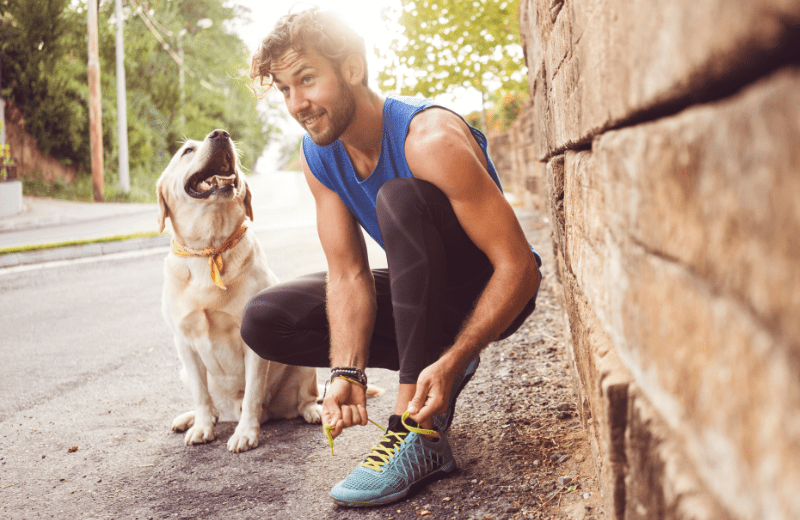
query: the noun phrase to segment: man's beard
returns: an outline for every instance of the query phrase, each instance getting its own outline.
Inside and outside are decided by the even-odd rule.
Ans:
[[[352,121],[356,108],[356,104],[355,97],[349,86],[342,77],[337,75],[339,92],[333,106],[331,111],[325,112],[328,119],[328,127],[318,133],[313,132],[307,128],[306,129],[315,144],[322,147],[331,145],[342,135]]]

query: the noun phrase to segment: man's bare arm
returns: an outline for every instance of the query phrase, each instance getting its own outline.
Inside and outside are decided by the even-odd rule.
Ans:
[[[425,369],[419,378],[416,396],[409,409],[419,411],[411,417],[422,422],[444,406],[454,377],[491,342],[495,340],[512,323],[535,293],[540,283],[540,275],[536,261],[512,208],[487,172],[485,158],[466,125],[455,114],[439,109],[430,109],[413,118],[406,142],[406,155],[409,166],[415,177],[431,182],[444,192],[450,201],[459,222],[472,241],[486,254],[493,266],[494,272],[478,301],[475,310],[465,323],[455,342],[436,363]]]
[[[330,332],[330,356],[331,366],[352,366],[365,369],[368,359],[368,348],[374,325],[377,308],[373,275],[369,267],[365,242],[357,222],[338,196],[313,176],[303,158],[303,170],[316,202],[318,234],[328,263],[327,292],[327,310]],[[336,380],[330,385],[323,407],[323,423],[335,426],[332,435],[337,437],[343,428],[358,424],[367,424],[366,401],[364,389],[342,380]]]

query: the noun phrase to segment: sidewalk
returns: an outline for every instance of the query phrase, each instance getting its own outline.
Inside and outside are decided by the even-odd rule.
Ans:
[[[158,204],[112,203],[87,203],[26,196],[23,200],[23,212],[15,216],[0,218],[0,249],[76,241],[95,240],[139,233],[150,233],[158,231],[157,217],[158,213]],[[169,245],[168,235],[117,241],[68,246],[0,255],[0,268],[37,263],[70,259]]]

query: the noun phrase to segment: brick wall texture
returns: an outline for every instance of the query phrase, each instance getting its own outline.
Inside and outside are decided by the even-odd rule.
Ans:
[[[582,414],[602,483],[607,519],[800,520],[800,0],[521,0],[521,24],[532,102],[511,131],[491,137],[492,152],[504,182],[527,207],[544,206],[550,215],[559,274],[563,283],[573,368]]]

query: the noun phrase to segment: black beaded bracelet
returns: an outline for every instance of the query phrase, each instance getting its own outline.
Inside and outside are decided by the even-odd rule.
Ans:
[[[367,385],[367,376],[362,370],[356,367],[335,367],[331,369],[331,381],[337,377],[344,377],[353,380],[366,387]]]

